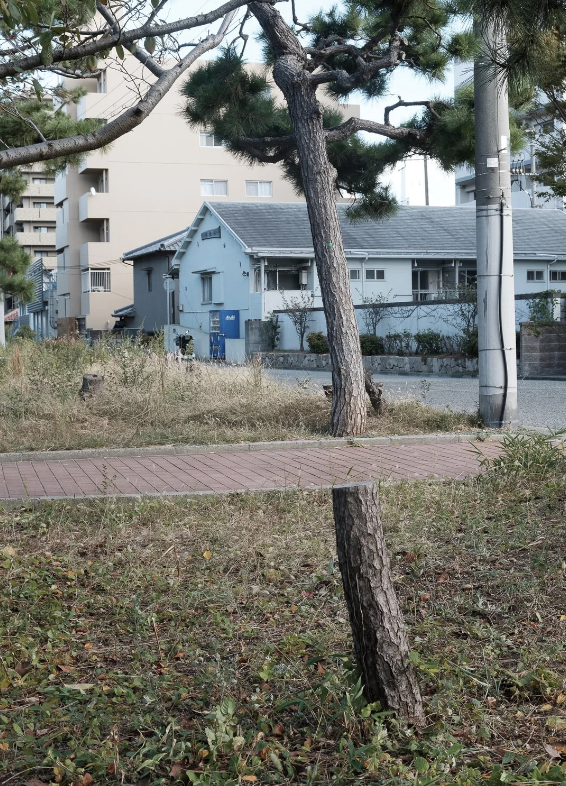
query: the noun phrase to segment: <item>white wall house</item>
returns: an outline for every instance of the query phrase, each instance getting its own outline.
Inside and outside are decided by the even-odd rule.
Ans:
[[[210,356],[210,332],[223,333],[216,320],[229,313],[227,356],[242,356],[246,320],[266,319],[271,312],[285,308],[285,301],[305,295],[311,297],[314,309],[309,330],[326,330],[305,203],[254,204],[205,202],[172,261],[172,267],[179,277],[179,324],[175,330],[188,331],[195,339],[197,356]],[[349,222],[345,204],[338,205],[350,275],[350,284],[355,305],[361,306],[366,298],[381,293],[393,304],[429,304],[456,295],[456,286],[475,281],[475,213],[462,207],[401,207],[393,217],[382,221]],[[561,211],[514,210],[515,279],[516,293],[535,294],[548,289],[566,290],[566,215]],[[430,327],[449,334],[450,330],[434,310],[420,305],[401,323],[397,317],[382,320],[379,333],[408,329],[412,332]],[[288,318],[282,315],[281,349],[298,349],[298,338]],[[358,322],[363,333],[362,309],[357,308]],[[518,321],[526,318],[518,306]]]

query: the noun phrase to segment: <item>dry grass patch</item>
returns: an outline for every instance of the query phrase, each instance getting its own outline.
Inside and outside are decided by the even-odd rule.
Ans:
[[[169,366],[164,357],[150,347],[127,341],[118,346],[104,343],[90,347],[79,341],[32,342],[19,340],[12,343],[0,359],[0,451],[70,449],[94,447],[123,447],[179,443],[206,444],[319,437],[327,433],[330,409],[324,396],[269,379],[258,366],[226,367],[200,363]],[[477,428],[477,420],[463,413],[436,410],[416,402],[393,403],[382,419],[369,416],[369,434],[427,433]],[[105,376],[105,388],[99,395],[83,401],[78,395],[84,373],[95,372]]]
[[[566,755],[566,598],[564,536],[566,489],[563,476],[555,472],[552,479],[501,483],[496,476],[460,483],[383,486],[383,511],[397,585],[408,624],[430,725],[418,735],[364,702],[351,659],[350,635],[335,558],[330,494],[312,491],[121,503],[110,500],[73,504],[57,503],[1,516],[0,758],[2,776],[16,786],[32,777],[65,783],[164,783],[174,781],[212,784],[439,784],[560,783],[566,781]]]

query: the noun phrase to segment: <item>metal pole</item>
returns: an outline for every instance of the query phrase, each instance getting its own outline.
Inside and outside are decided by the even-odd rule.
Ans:
[[[531,207],[536,208],[536,188],[537,184],[533,177],[537,173],[536,164],[535,145],[532,141],[530,145],[531,161],[530,171],[531,175]]]
[[[429,191],[428,168],[428,156],[426,153],[424,156],[424,179],[425,201],[425,205],[429,207]]]
[[[476,144],[476,222],[479,369],[479,406],[481,416],[486,426],[493,428],[515,427],[517,420],[517,380],[511,195],[508,97],[506,80],[492,62],[490,54],[505,47],[505,42],[492,25],[479,31],[483,50],[477,58],[474,67],[475,120]]]

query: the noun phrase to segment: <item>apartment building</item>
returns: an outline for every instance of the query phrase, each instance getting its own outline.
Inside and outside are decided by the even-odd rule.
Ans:
[[[512,196],[512,208],[564,209],[564,200],[560,197],[552,196],[547,190],[532,179],[531,174],[535,174],[537,165],[536,152],[536,144],[529,141],[523,150],[512,156],[511,164]],[[473,167],[463,165],[455,168],[455,176],[456,204],[475,207],[475,172]],[[470,61],[456,64],[454,74],[456,90],[461,86],[473,83],[473,65]],[[524,118],[526,126],[535,129],[545,126],[545,119],[532,113]]]
[[[1,234],[15,237],[25,251],[29,253],[35,263],[39,260],[43,260],[42,267],[54,283],[56,272],[56,211],[54,203],[55,178],[44,173],[41,164],[30,164],[20,168],[21,175],[27,182],[27,187],[19,203],[12,202],[7,195],[2,195],[1,201],[2,209]],[[6,296],[5,308],[7,315],[11,315],[10,322],[16,328],[25,324],[36,330],[35,318],[25,306],[20,306],[16,315],[17,304],[10,296]],[[55,302],[51,305],[55,312]]]
[[[204,200],[208,198],[247,202],[295,202],[300,199],[277,165],[251,166],[232,157],[215,137],[204,129],[191,129],[181,115],[182,100],[179,83],[163,100],[143,124],[105,150],[89,153],[78,168],[71,168],[55,180],[55,200],[57,211],[56,246],[57,250],[58,320],[59,333],[107,330],[114,326],[113,313],[133,302],[133,276],[131,262],[121,260],[124,253],[160,237],[172,234],[190,225]],[[97,78],[83,80],[87,93],[72,110],[78,118],[102,118],[110,120],[137,100],[122,72],[110,68]],[[127,66],[134,75],[148,77],[138,62],[127,55]],[[359,114],[359,107],[348,107],[346,115]],[[161,282],[152,282],[152,286],[161,287]]]

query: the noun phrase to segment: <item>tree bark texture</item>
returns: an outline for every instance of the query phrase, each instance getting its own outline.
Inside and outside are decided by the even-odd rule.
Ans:
[[[365,433],[367,413],[366,409],[364,375],[357,322],[350,287],[347,261],[345,256],[336,203],[335,173],[328,158],[323,123],[323,109],[316,96],[316,84],[312,83],[309,72],[305,69],[306,55],[295,36],[275,9],[267,4],[250,3],[250,7],[275,49],[276,57],[273,72],[275,81],[285,97],[293,126],[311,229],[318,276],[326,321],[334,391],[332,402],[331,431],[334,436],[355,436]]]
[[[425,725],[425,717],[420,691],[409,657],[410,651],[403,617],[393,583],[380,516],[378,491],[376,483],[365,483],[339,486],[333,488],[333,505],[338,557],[353,636],[355,655],[362,677],[366,697],[370,702],[379,701],[384,709],[393,710],[397,716],[417,726]]]

